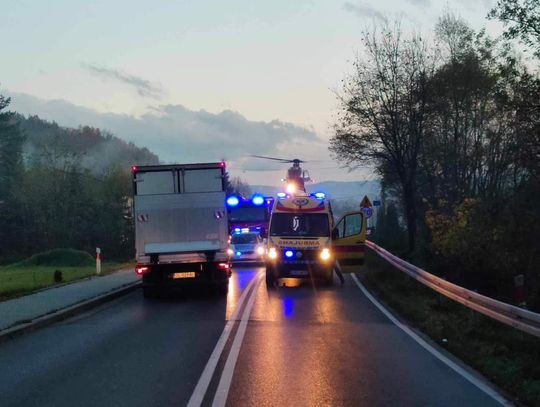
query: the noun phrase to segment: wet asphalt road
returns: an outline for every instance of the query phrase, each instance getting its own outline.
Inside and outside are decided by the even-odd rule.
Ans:
[[[203,405],[219,404],[218,389],[229,368],[231,375],[222,401],[231,406],[480,406],[499,405],[495,401],[423,349],[372,305],[347,275],[345,286],[313,287],[310,283],[267,291],[261,268],[236,268],[233,273],[227,297],[198,293],[183,297],[149,301],[143,299],[140,290],[78,317],[0,344],[0,406],[182,406],[188,403],[219,339],[224,337],[224,328],[242,298],[237,319],[228,323],[231,330],[208,385],[201,394]],[[245,319],[245,337],[239,320],[243,315]],[[233,356],[235,347],[239,349],[237,361]]]

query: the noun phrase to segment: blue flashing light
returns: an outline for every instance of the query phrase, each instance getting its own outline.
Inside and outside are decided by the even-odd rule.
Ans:
[[[234,231],[236,233],[240,233],[241,231],[241,229],[239,228],[235,228]]]
[[[280,193],[277,193],[277,197],[281,199],[286,198],[287,194],[286,196],[286,193],[282,192],[278,192]]]
[[[259,206],[263,205],[265,201],[264,196],[258,194],[254,194],[252,198],[252,203],[257,206]]]
[[[325,199],[325,193],[323,192],[317,192],[312,195],[315,196],[315,198],[320,199]]]
[[[234,254],[238,257],[241,256],[241,252],[239,251],[238,251]]]
[[[292,250],[289,250],[285,251],[285,255],[288,259],[289,258],[293,257],[294,253]]]
[[[227,198],[226,202],[229,207],[237,207],[240,202],[239,198],[236,196],[231,196]]]

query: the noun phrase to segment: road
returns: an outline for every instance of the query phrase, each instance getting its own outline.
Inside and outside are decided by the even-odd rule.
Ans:
[[[0,406],[176,406],[191,405],[268,406],[397,406],[480,406],[499,405],[496,401],[428,352],[381,313],[363,294],[349,275],[344,286],[314,287],[309,284],[267,291],[261,268],[238,268],[233,271],[228,297],[219,297],[200,293],[186,297],[147,301],[143,299],[140,290],[78,317],[0,344]]]

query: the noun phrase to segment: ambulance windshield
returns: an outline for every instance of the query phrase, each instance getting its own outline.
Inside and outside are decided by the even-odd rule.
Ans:
[[[271,220],[270,233],[271,236],[297,236],[322,237],[329,236],[329,219],[327,214],[320,214],[274,213]]]

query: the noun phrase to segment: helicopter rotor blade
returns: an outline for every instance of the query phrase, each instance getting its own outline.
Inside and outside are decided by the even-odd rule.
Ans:
[[[271,157],[255,155],[251,155],[251,157],[264,159],[276,161],[284,163],[288,163],[294,161],[292,160],[291,160],[280,158]]]
[[[287,159],[279,158],[264,156],[255,155],[251,155],[251,157],[259,158],[264,159],[272,160],[284,163],[291,163],[295,161],[297,161],[301,163],[305,163],[308,162],[303,160],[297,159]]]

